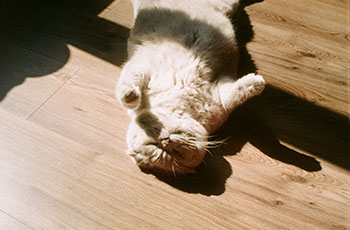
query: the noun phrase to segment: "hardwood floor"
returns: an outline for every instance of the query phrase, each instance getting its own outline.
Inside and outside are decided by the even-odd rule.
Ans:
[[[259,2],[245,0],[247,6],[239,10],[235,23],[241,48],[240,73],[257,72],[265,77],[269,85],[262,94],[236,109],[228,121],[217,133],[218,138],[230,136],[226,144],[214,150],[205,160],[206,164],[200,166],[196,175],[183,178],[171,178],[141,172],[124,152],[126,148],[125,137],[129,119],[125,110],[119,105],[114,96],[114,88],[120,72],[120,67],[126,59],[126,40],[133,23],[131,3],[127,0],[64,1],[5,0],[0,3],[0,190],[0,229],[83,229],[304,229],[350,229],[350,219],[349,76],[349,2],[341,0],[313,0],[307,1],[267,0]]]

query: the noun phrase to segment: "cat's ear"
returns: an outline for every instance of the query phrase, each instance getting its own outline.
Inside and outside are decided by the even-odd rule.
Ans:
[[[149,79],[149,74],[144,70],[146,69],[133,63],[129,62],[123,68],[119,78],[118,83],[116,90],[116,95],[118,99],[122,105],[129,109],[136,109],[140,106],[142,94],[143,90],[148,83]]]
[[[218,81],[214,89],[216,92],[217,98],[223,107],[227,112],[231,112],[235,107],[241,104],[250,98],[261,93],[265,86],[265,82],[262,76],[256,75],[252,73],[244,76],[237,80],[232,79],[228,77],[225,77],[219,80]]]

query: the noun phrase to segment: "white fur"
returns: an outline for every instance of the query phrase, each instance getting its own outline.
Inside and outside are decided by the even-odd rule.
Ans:
[[[227,15],[236,9],[239,0],[133,0],[136,19],[135,25],[129,39],[129,59],[123,68],[116,91],[117,97],[124,106],[129,109],[132,119],[127,136],[128,152],[141,167],[160,169],[164,171],[176,173],[185,173],[192,172],[201,162],[208,148],[215,143],[208,142],[208,137],[226,120],[232,109],[263,90],[265,83],[262,77],[254,74],[250,74],[235,81],[237,68],[238,50],[233,28]]]

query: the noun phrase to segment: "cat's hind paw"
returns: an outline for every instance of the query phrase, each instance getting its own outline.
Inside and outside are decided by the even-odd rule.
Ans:
[[[139,87],[137,86],[135,87],[130,88],[128,87],[118,87],[116,93],[119,100],[123,105],[124,106],[129,109],[135,109],[140,105],[141,101],[141,91]]]

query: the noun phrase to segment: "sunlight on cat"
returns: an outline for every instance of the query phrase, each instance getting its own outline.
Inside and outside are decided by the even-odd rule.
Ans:
[[[176,175],[181,174],[192,173],[201,162],[209,149],[222,143],[222,141],[209,141],[210,135],[223,124],[233,109],[248,99],[260,93],[264,89],[265,81],[260,75],[249,74],[239,79],[236,76],[238,56],[238,47],[233,28],[228,15],[233,13],[238,4],[238,0],[195,0],[191,1],[179,0],[133,0],[136,18],[134,27],[131,32],[128,44],[129,59],[123,68],[119,79],[116,94],[120,103],[128,109],[131,117],[131,121],[127,135],[128,153],[140,167],[145,168],[156,169]]]

